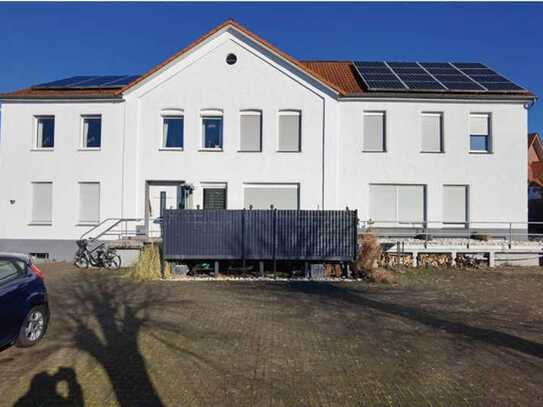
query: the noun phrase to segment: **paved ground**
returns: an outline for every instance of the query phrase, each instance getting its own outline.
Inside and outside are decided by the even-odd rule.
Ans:
[[[44,406],[296,406],[543,406],[543,272],[538,269],[495,272],[442,272],[411,274],[396,287],[374,286],[363,283],[155,282],[140,285],[96,271],[79,272],[64,264],[45,267],[53,315],[49,333],[41,345],[25,350],[10,348],[0,352],[0,405]]]

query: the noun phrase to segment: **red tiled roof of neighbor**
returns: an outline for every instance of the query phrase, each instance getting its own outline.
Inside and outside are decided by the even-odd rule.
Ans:
[[[61,98],[65,97],[76,98],[80,97],[83,98],[105,98],[118,97],[117,94],[118,89],[101,89],[97,88],[89,89],[41,89],[26,88],[0,95],[0,99],[2,97],[15,98],[19,97],[24,98]]]

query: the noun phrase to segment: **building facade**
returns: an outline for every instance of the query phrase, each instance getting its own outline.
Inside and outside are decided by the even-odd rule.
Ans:
[[[93,226],[110,218],[142,219],[137,229],[152,236],[160,231],[157,219],[165,208],[246,208],[357,209],[361,220],[372,220],[377,226],[394,228],[431,222],[433,227],[463,227],[470,221],[488,222],[488,227],[498,227],[497,221],[527,222],[526,180],[527,176],[527,105],[535,99],[530,92],[398,92],[370,91],[349,61],[299,62],[233,21],[227,21],[149,72],[120,86],[89,86],[93,79],[82,79],[87,85],[68,87],[54,85],[29,88],[2,95],[2,125],[0,137],[0,249],[47,254],[49,258],[67,259],[74,253],[74,241]]]

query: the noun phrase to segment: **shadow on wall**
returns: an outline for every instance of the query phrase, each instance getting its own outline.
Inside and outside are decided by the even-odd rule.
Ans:
[[[65,407],[80,407],[84,406],[83,395],[81,387],[77,380],[75,371],[71,368],[61,366],[55,374],[50,374],[46,371],[36,374],[33,378],[28,392],[15,403],[13,407],[33,407],[38,406]]]

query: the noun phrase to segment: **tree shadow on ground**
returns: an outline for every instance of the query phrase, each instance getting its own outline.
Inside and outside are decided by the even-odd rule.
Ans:
[[[149,375],[147,366],[138,341],[141,332],[143,328],[156,332],[173,332],[180,335],[186,335],[178,324],[165,321],[161,316],[168,307],[181,307],[184,301],[172,297],[162,284],[138,283],[122,278],[112,278],[101,273],[97,273],[78,280],[71,293],[67,293],[59,305],[71,328],[71,341],[74,347],[85,352],[95,359],[104,369],[111,384],[119,406],[131,406],[142,405],[163,406],[162,401]]]
[[[71,368],[61,366],[55,374],[50,374],[44,371],[34,375],[28,392],[15,403],[13,407],[32,407],[36,406],[65,407],[84,407],[84,401],[81,386],[77,380],[75,371]],[[59,386],[63,384],[67,385],[66,395],[59,393]]]
[[[291,282],[284,284],[266,284],[266,287],[278,290],[285,290],[289,293],[301,293],[318,298],[319,304],[324,305],[358,307],[363,307],[375,310],[389,315],[408,319],[436,329],[474,341],[482,342],[487,344],[520,352],[524,354],[543,359],[543,344],[542,344],[497,330],[477,327],[460,322],[451,321],[419,308],[388,302],[384,302],[369,298],[360,290],[356,290],[340,285],[322,282]]]

